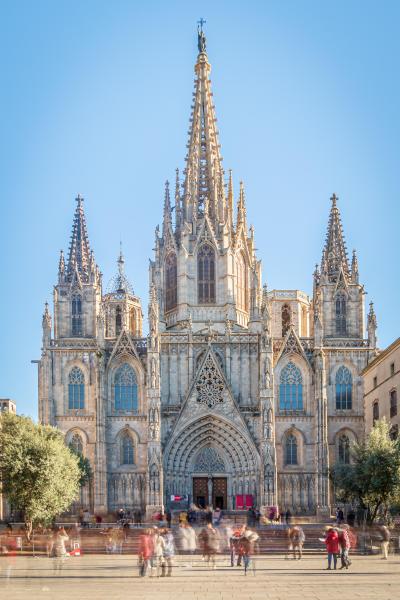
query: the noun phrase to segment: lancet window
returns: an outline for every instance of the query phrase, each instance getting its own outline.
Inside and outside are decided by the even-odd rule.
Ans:
[[[121,465],[130,465],[134,464],[135,453],[134,450],[134,444],[131,435],[127,432],[122,435],[120,442],[120,451]]]
[[[165,305],[166,311],[176,308],[177,304],[177,258],[175,253],[171,252],[167,257],[165,261],[165,286],[166,290]]]
[[[212,247],[208,243],[201,246],[198,252],[197,260],[198,282],[198,300],[199,304],[214,304],[216,299],[215,292],[216,287],[215,284],[215,253]]]
[[[338,370],[336,374],[336,410],[348,410],[352,409],[352,390],[353,386],[352,381],[352,376],[348,368],[342,365]]]
[[[117,337],[120,333],[122,328],[122,310],[120,306],[117,306],[116,308],[115,319],[115,329],[116,335]]]
[[[136,376],[133,368],[125,362],[117,370],[114,377],[114,407],[115,411],[133,412],[137,412],[138,408],[138,393]]]
[[[70,442],[69,445],[73,450],[75,453],[83,455],[83,444],[81,436],[77,433],[75,433],[72,437]]]
[[[301,371],[293,362],[289,362],[282,371],[280,377],[279,402],[280,411],[303,411],[303,385]]]
[[[247,286],[247,273],[246,264],[242,253],[240,252],[237,257],[236,263],[237,273],[237,306],[239,310],[248,311]]]
[[[73,367],[69,374],[68,381],[68,409],[83,409],[85,401],[84,376],[83,372],[77,367]]]
[[[73,294],[71,304],[72,328],[72,336],[82,336],[82,297],[78,294]]]
[[[286,465],[298,465],[298,448],[297,441],[296,437],[291,433],[286,439],[285,450],[285,461]]]
[[[336,335],[341,336],[345,336],[347,331],[346,318],[346,313],[347,309],[346,300],[346,296],[342,293],[336,294],[335,303],[335,323]]]
[[[345,464],[349,464],[350,462],[350,441],[347,435],[343,434],[345,435],[340,436],[338,444],[338,459],[340,463]]]

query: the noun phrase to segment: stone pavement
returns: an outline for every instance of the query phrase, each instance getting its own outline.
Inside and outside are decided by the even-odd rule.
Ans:
[[[233,599],[266,600],[400,600],[400,555],[393,555],[386,562],[375,556],[354,556],[352,565],[348,571],[325,571],[326,564],[325,555],[307,557],[300,561],[286,560],[282,557],[257,558],[255,573],[251,572],[246,576],[241,568],[231,568],[228,564],[228,557],[219,556],[216,569],[212,570],[197,557],[193,567],[185,566],[189,561],[184,557],[177,557],[172,578],[139,578],[136,560],[133,556],[89,556],[70,558],[65,561],[60,574],[53,573],[54,559],[25,557],[8,558],[0,556],[0,600],[13,600],[87,600],[119,599],[148,600],[229,600]],[[6,578],[11,568],[10,579]]]

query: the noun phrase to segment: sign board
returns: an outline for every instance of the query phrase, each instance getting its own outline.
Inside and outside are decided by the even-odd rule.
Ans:
[[[170,498],[171,502],[187,502],[188,500],[188,495],[171,495]]]
[[[236,495],[236,500],[235,504],[237,510],[246,510],[252,507],[254,503],[253,496],[254,495]]]

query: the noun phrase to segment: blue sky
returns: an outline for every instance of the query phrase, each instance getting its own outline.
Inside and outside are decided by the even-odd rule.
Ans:
[[[398,317],[399,271],[398,243],[400,170],[398,144],[400,137],[399,108],[400,6],[399,2],[343,1],[204,2],[64,1],[2,1],[0,9],[1,126],[0,181],[2,208],[2,234],[0,241],[2,348],[0,396],[15,398],[19,412],[37,416],[37,372],[30,360],[40,358],[42,313],[45,300],[51,300],[57,273],[59,249],[67,250],[77,192],[84,196],[90,241],[106,285],[115,271],[120,237],[123,242],[127,274],[146,308],[148,289],[148,258],[152,256],[154,229],[161,217],[164,180],[174,180],[174,168],[184,166],[196,51],[196,20],[204,16],[214,95],[225,169],[232,168],[237,192],[241,178],[245,183],[249,221],[255,224],[256,243],[269,288],[312,290],[312,273],[323,247],[332,191],[337,193],[348,247],[358,251],[361,278],[370,299],[375,300],[380,347],[384,347],[400,334]]]

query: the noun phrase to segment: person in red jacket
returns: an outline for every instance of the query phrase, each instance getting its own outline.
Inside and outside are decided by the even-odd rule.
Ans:
[[[153,543],[153,537],[151,534],[151,530],[147,529],[139,536],[139,552],[138,550],[139,558],[139,572],[140,576],[145,576],[149,567],[150,566],[154,548]]]
[[[331,571],[332,558],[335,571],[337,567],[337,557],[340,551],[339,548],[339,538],[338,533],[336,529],[330,527],[327,531],[325,538],[325,542],[328,555],[328,565],[327,569]]]

